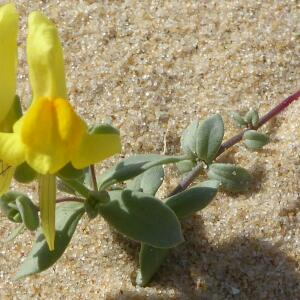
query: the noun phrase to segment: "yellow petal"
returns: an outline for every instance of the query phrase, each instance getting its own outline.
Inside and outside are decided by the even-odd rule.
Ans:
[[[63,53],[57,30],[53,23],[39,12],[34,12],[30,14],[28,24],[27,52],[27,56],[29,68],[29,74],[31,86],[33,94],[33,101],[41,97],[59,98],[59,97],[67,99],[66,90],[65,75]]]
[[[5,163],[12,166],[16,166],[20,164],[25,161],[25,147],[21,140],[20,139],[19,135],[15,133],[0,133],[0,159],[4,161],[5,161]]]
[[[117,153],[121,153],[121,147],[120,138],[119,134],[86,134],[83,138],[80,146],[71,161],[74,167],[80,169],[105,159]]]
[[[39,178],[39,203],[41,215],[41,225],[50,251],[54,251],[55,239],[55,212],[56,190],[56,179],[54,175],[41,175]]]
[[[55,173],[70,161],[70,157],[81,142],[83,136],[86,129],[84,122],[78,117],[69,103],[63,99],[57,99],[53,100],[45,98],[41,98],[34,102],[22,119],[22,124],[15,126],[14,130],[20,130],[21,139],[26,146],[26,160],[31,167],[41,174]]]
[[[16,78],[17,56],[17,43],[18,21],[18,15],[15,8],[14,4],[8,4],[0,7],[0,108],[1,106],[0,115],[0,123],[4,120],[11,107],[13,103],[16,91]]]
[[[17,95],[16,97],[15,95],[13,103],[10,109],[5,118],[0,124],[0,132],[12,132],[13,125],[14,125],[16,121],[20,119],[22,115],[22,110],[21,106],[20,99]]]
[[[0,196],[7,192],[9,188],[14,172],[15,168],[12,167],[8,165],[2,161],[0,161]]]

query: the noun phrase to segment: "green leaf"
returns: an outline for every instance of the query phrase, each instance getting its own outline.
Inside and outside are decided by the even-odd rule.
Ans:
[[[105,172],[98,178],[99,188],[104,189],[113,184],[119,182],[125,181],[132,178],[137,176],[147,170],[155,166],[160,165],[178,162],[183,159],[183,157],[169,156],[160,155],[156,154],[150,154],[146,155],[136,155],[125,159],[110,169]]]
[[[5,242],[10,242],[12,241],[18,236],[24,232],[26,228],[24,224],[22,223],[17,226],[17,227],[12,230],[5,240]]]
[[[212,164],[209,168],[208,174],[208,178],[211,179],[217,180],[221,182],[221,186],[226,190],[232,192],[241,192],[247,190],[252,180],[252,178],[248,171],[241,167],[232,164],[216,163],[217,164]]]
[[[118,129],[114,127],[110,124],[106,123],[98,125],[97,125],[90,128],[89,131],[92,134],[117,134],[119,135],[120,133]]]
[[[166,204],[167,205],[174,210],[178,218],[183,218],[188,216],[202,209],[209,204],[216,194],[219,186],[219,182],[214,180],[210,180],[204,182],[181,193],[173,196],[167,199]],[[140,268],[137,275],[136,282],[138,285],[142,286],[146,285],[157,271],[167,256],[169,251],[169,249],[156,248],[146,244],[142,243],[140,252],[139,256],[139,260]]]
[[[61,204],[57,207],[55,228],[56,232],[55,237],[55,244],[54,251],[50,251],[48,247],[47,242],[44,235],[40,229],[39,229],[37,233],[37,237],[34,245],[31,251],[25,260],[22,264],[16,276],[18,278],[24,277],[33,274],[41,272],[47,269],[55,263],[61,256],[64,252],[68,245],[75,231],[77,225],[79,221],[84,213],[84,208],[83,204],[76,202],[66,202]]]
[[[23,194],[14,191],[10,191],[0,197],[0,209],[3,214],[8,217],[9,220],[13,222],[20,223],[22,222],[22,219],[20,214],[16,206],[16,199],[21,196],[23,196]]]
[[[36,171],[31,168],[26,162],[25,162],[15,168],[14,177],[18,182],[23,183],[28,183],[36,179],[37,175]]]
[[[252,110],[248,111],[244,117],[244,118],[247,123],[253,125],[251,126],[256,126],[259,120],[259,116],[257,111],[255,110]]]
[[[194,161],[190,160],[183,160],[181,161],[177,163],[176,162],[176,166],[181,174],[183,174],[191,171],[196,165],[196,163]]]
[[[190,124],[183,132],[181,138],[181,147],[183,151],[187,156],[191,158],[195,158],[196,156],[196,141],[197,131],[199,124],[199,120],[194,120],[194,121],[190,123]]]
[[[169,249],[155,248],[149,245],[142,243],[139,255],[139,263],[140,267],[138,271],[136,281],[137,285],[141,286],[145,286],[151,279],[152,277],[157,271],[161,265],[163,263],[169,252]]]
[[[213,161],[221,145],[223,139],[224,133],[224,124],[222,118],[219,114],[216,114],[201,122],[200,122],[199,126],[197,130],[196,151],[198,158],[199,158],[209,164]]]
[[[244,119],[239,113],[235,112],[232,113],[232,118],[239,127],[246,126],[247,124],[247,123]]]
[[[48,175],[39,175],[39,204],[41,216],[41,225],[49,246],[50,251],[54,250],[55,232],[55,213],[56,191],[56,180],[55,175],[46,174]]]
[[[98,192],[92,191],[91,190],[90,195],[84,202],[85,210],[88,216],[92,219],[98,216],[98,210],[99,210],[98,206],[102,203],[107,203],[111,200],[107,191],[100,191]]]
[[[159,248],[168,248],[176,246],[183,241],[180,224],[174,212],[159,200],[149,195],[140,192],[136,192],[128,190],[121,191],[114,191],[109,193],[111,200],[108,204],[99,205],[99,212],[102,217],[119,232],[132,239],[137,241],[146,243]]]
[[[77,179],[85,177],[86,169],[77,169],[73,167],[71,163],[67,163],[62,169],[60,169],[57,175],[62,178],[65,179]]]
[[[202,209],[208,205],[212,200],[216,194],[218,190],[219,185],[219,181],[213,180],[202,182],[202,183],[191,188],[168,198],[165,204],[169,206],[176,214],[179,219],[184,218]]]
[[[255,130],[249,130],[244,133],[243,138],[244,142],[247,147],[248,148],[252,150],[260,149],[261,148],[268,143],[269,139],[267,135],[260,133],[259,133]]]
[[[19,211],[22,218],[22,220],[27,229],[28,229],[32,231],[37,229],[39,225],[39,222],[38,209],[27,196],[21,196],[16,199],[16,205]]]
[[[160,165],[151,168],[146,171],[132,180],[128,182],[127,187],[131,190],[137,191],[141,191],[147,194],[154,195],[155,195],[162,183],[164,178],[164,171],[163,167]]]
[[[58,190],[65,193],[72,195],[76,195],[77,194],[75,190],[76,189],[71,188],[69,185],[65,184],[63,180],[59,178],[57,178],[57,180],[56,185]]]

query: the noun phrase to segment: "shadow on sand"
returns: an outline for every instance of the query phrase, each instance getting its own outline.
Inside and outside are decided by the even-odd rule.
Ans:
[[[300,281],[299,262],[293,260],[277,249],[276,245],[253,238],[245,237],[238,237],[217,247],[212,246],[206,239],[202,220],[199,214],[182,223],[186,242],[173,250],[160,270],[148,286],[160,289],[174,289],[182,296],[169,298],[157,295],[146,296],[150,292],[142,289],[136,292],[117,291],[106,296],[106,300],[141,299],[225,299],[252,299],[261,300],[265,299],[280,300],[295,300],[300,299]],[[294,297],[299,294],[299,298]]]

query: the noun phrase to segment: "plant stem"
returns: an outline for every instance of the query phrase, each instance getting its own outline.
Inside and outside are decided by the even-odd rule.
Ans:
[[[91,179],[94,191],[98,191],[98,187],[97,182],[96,174],[94,165],[90,165],[89,168],[91,176]]]
[[[262,126],[285,109],[292,103],[297,100],[300,96],[300,90],[288,97],[276,106],[261,118],[256,126],[251,129],[256,130]],[[168,196],[169,197],[174,195],[185,190],[199,175],[202,169],[202,164],[198,164],[187,176],[187,177],[182,180]],[[221,145],[216,157],[220,156],[224,152],[228,149],[242,140],[243,136],[246,131],[252,128],[248,128],[226,141]]]

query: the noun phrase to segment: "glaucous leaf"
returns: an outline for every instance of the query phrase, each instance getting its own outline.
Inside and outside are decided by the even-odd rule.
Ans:
[[[70,194],[72,195],[76,195],[76,191],[68,185],[66,184],[65,183],[62,179],[58,178],[57,179],[56,185],[58,190],[64,193]]]
[[[220,183],[214,180],[209,180],[202,183],[183,192],[168,198],[165,204],[172,208],[176,214],[178,218],[183,218],[188,216],[202,209],[209,204],[216,194]],[[164,249],[158,248],[142,243],[139,255],[139,263],[140,267],[137,275],[136,282],[138,285],[142,286],[146,285],[157,271],[167,256],[170,249]]]
[[[194,120],[194,121],[190,123],[190,124],[183,132],[181,138],[181,147],[184,153],[185,154],[191,158],[195,158],[196,156],[196,141],[197,131],[199,124],[199,120]]]
[[[257,111],[255,110],[252,110],[248,111],[244,117],[244,118],[247,123],[253,125],[251,126],[256,126],[259,120],[259,115]]]
[[[97,178],[100,189],[104,189],[109,186],[115,183],[125,181],[132,178],[137,176],[147,170],[155,166],[160,165],[178,162],[184,158],[180,157],[172,156],[167,156],[156,154],[150,154],[146,155],[135,155],[125,159],[110,169],[105,172]]]
[[[37,178],[37,174],[35,170],[34,170],[25,162],[18,166],[17,166],[14,172],[14,179],[21,183],[28,183],[36,179]]]
[[[181,174],[183,174],[191,171],[196,165],[196,163],[194,161],[190,160],[183,160],[181,161],[177,163],[176,162],[176,166]]]
[[[85,209],[86,212],[90,219],[91,218],[92,219],[98,216],[99,213],[98,208],[99,210],[98,206],[102,203],[107,203],[111,200],[107,191],[100,191],[94,192],[96,191],[91,191],[89,197],[87,197],[84,203]]]
[[[219,114],[216,114],[203,121],[200,122],[197,130],[196,151],[198,158],[199,158],[209,164],[213,161],[221,145],[223,139],[224,133],[224,124],[222,118]]]
[[[162,183],[164,178],[164,171],[163,167],[160,165],[151,168],[146,171],[133,179],[133,180],[129,181],[127,185],[128,189],[136,191],[140,191],[146,194],[155,195]]]
[[[247,170],[241,167],[232,164],[218,163],[210,165],[208,173],[208,178],[219,181],[224,189],[231,192],[241,192],[247,190],[252,180],[251,176]]]
[[[103,124],[97,125],[90,128],[89,131],[90,133],[95,134],[120,134],[119,130],[110,124],[109,123],[105,123]]]
[[[79,221],[84,213],[84,207],[82,203],[74,202],[66,202],[61,204],[57,207],[56,216],[56,221],[55,228],[56,232],[55,237],[55,246],[53,251],[50,251],[48,247],[47,242],[44,235],[40,229],[38,230],[36,240],[31,251],[25,260],[22,264],[16,276],[18,278],[24,277],[33,274],[41,272],[47,269],[55,263],[61,256],[64,252],[68,245],[75,231],[77,225]]]
[[[77,179],[85,177],[86,169],[77,169],[73,167],[71,163],[67,163],[62,169],[60,169],[57,175],[62,178],[65,179]]]
[[[136,280],[136,284],[140,286],[144,286],[150,281],[152,277],[157,271],[166,258],[169,252],[169,249],[156,248],[146,244],[142,243],[141,248],[139,254],[139,263],[140,267],[137,274]]]
[[[247,124],[247,123],[244,119],[239,113],[235,112],[233,112],[231,116],[237,126],[238,125],[239,127],[246,126]]]
[[[268,143],[269,139],[267,135],[265,134],[259,133],[255,130],[249,130],[244,133],[243,138],[244,142],[247,147],[248,148],[252,150],[260,149],[261,148]]]
[[[16,205],[21,216],[23,222],[27,229],[33,231],[37,229],[39,225],[39,220],[38,209],[29,198],[23,195],[16,199]]]
[[[159,248],[168,248],[173,247],[184,241],[183,238],[179,221],[174,212],[159,200],[147,194],[136,192],[129,190],[125,190],[121,191],[115,191],[109,192],[111,201],[107,204],[99,205],[99,213],[109,224],[122,234],[134,240],[146,243]]]
[[[210,180],[201,183],[173,196],[169,197],[166,201],[165,204],[171,208],[176,214],[179,219],[184,218],[202,209],[208,205],[212,200],[217,193],[220,182],[215,180]]]
[[[21,193],[13,191],[9,191],[1,196],[0,199],[0,209],[3,214],[8,217],[9,220],[13,222],[20,223],[22,222],[22,219],[20,214],[16,205],[16,199],[21,196],[24,196]]]
[[[22,223],[20,224],[18,224],[17,227],[12,230],[9,234],[5,240],[5,242],[9,242],[13,241],[13,240],[24,232],[26,228],[24,224]]]

